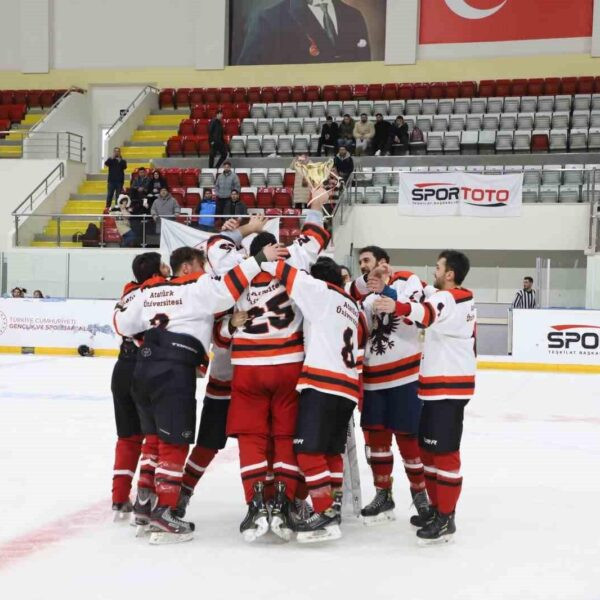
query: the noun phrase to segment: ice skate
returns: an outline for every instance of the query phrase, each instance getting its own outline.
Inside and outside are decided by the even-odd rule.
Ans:
[[[150,489],[144,488],[138,488],[138,491],[132,514],[131,525],[136,527],[136,537],[140,537],[149,532],[149,525],[151,513],[157,501],[157,497]]]
[[[178,518],[182,519],[184,518],[193,492],[187,488],[182,486],[176,509],[175,509],[174,513]]]
[[[275,487],[275,495],[271,511],[270,529],[278,537],[285,541],[290,541],[293,533],[293,525],[290,516],[290,502],[285,493],[286,489],[285,483],[281,482],[276,482]]]
[[[376,494],[373,500],[361,510],[362,519],[365,526],[371,526],[386,523],[395,520],[394,510],[395,506],[391,489],[387,489],[377,488]]]
[[[420,528],[426,527],[435,517],[435,510],[429,503],[426,490],[423,490],[416,492],[411,489],[411,493],[413,498],[413,503],[418,512],[418,515],[411,516],[410,521],[411,525]]]
[[[245,541],[249,542],[253,542],[265,535],[269,530],[269,514],[264,499],[264,483],[259,481],[254,484],[254,494],[252,499],[248,506],[248,511],[244,519],[240,525],[240,531]]]
[[[193,534],[195,527],[194,523],[184,521],[176,516],[171,508],[167,506],[159,506],[152,510],[150,521],[150,544],[157,545],[177,543],[193,540]]]
[[[113,519],[114,522],[120,522],[125,521],[130,518],[133,510],[133,506],[129,500],[123,503],[112,503],[112,511],[114,512]]]
[[[332,507],[336,512],[338,516],[338,523],[341,524],[342,518],[343,491],[341,489],[333,492],[333,503]]]
[[[331,507],[325,511],[320,513],[316,513],[308,519],[300,522],[296,525],[297,537],[298,543],[315,543],[334,540],[341,538],[342,534],[339,526],[337,512]]]
[[[417,533],[419,545],[433,545],[447,543],[453,540],[453,536],[456,531],[454,517],[454,513],[444,515],[436,512],[435,516],[427,526],[418,530]]]

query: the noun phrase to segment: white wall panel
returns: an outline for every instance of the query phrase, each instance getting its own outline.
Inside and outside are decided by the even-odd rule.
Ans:
[[[193,3],[194,19],[195,68],[199,70],[217,70],[225,68],[228,62],[228,0],[212,0],[208,2],[197,1]]]
[[[2,16],[1,20],[2,26],[0,36],[0,70],[18,70],[20,66],[19,61],[20,46],[19,37],[20,12],[19,7],[19,3],[12,0],[0,0],[0,11]]]
[[[385,64],[412,64],[416,63],[419,29],[419,0],[387,0],[385,56]]]
[[[47,73],[49,69],[50,38],[49,23],[49,0],[19,0],[18,4],[20,12],[19,25],[20,68],[23,73]]]

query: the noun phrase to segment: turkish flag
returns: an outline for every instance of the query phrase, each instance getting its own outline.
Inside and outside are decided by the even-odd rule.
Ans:
[[[420,44],[496,42],[506,41],[592,37],[593,0],[421,0],[420,33]]]

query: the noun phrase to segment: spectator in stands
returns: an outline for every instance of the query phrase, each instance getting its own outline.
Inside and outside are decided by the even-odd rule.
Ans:
[[[114,195],[117,200],[124,187],[125,171],[127,168],[127,162],[122,158],[120,148],[115,146],[113,153],[113,156],[105,161],[104,165],[108,168],[108,176],[107,180],[108,184],[108,189],[106,201],[106,206],[109,207],[112,203]]]
[[[43,299],[44,297],[43,292],[42,294],[41,290],[35,290],[33,293],[33,298],[39,299]]]
[[[25,294],[27,290],[24,288],[16,287],[11,290],[11,294],[12,298],[25,298]]]
[[[129,193],[129,197],[133,200],[142,199],[146,198],[150,190],[151,180],[145,168],[142,166],[132,178]]]
[[[536,296],[536,292],[533,286],[534,281],[532,277],[528,276],[523,279],[523,289],[517,291],[513,304],[513,308],[528,309],[533,309],[537,308]]]
[[[223,170],[218,176],[216,180],[214,190],[217,197],[216,204],[216,215],[219,216],[224,214],[228,214],[225,209],[227,208],[231,196],[231,192],[233,189],[240,190],[241,186],[239,178],[233,171],[231,167],[231,162],[228,160],[223,163]]]
[[[339,147],[344,146],[347,151],[351,152],[354,147],[354,129],[355,123],[349,114],[345,114],[339,128],[338,134],[339,136],[337,146]]]
[[[151,213],[155,223],[155,228],[156,234],[160,234],[161,230],[161,219],[174,220],[180,212],[180,207],[175,198],[171,195],[166,187],[163,187],[160,191],[159,197],[154,202],[152,206]]]
[[[327,116],[325,124],[323,123],[318,144],[317,156],[321,156],[323,147],[326,147],[326,156],[330,147],[334,153],[339,135],[339,127],[337,123],[333,121],[332,116]]]
[[[402,116],[398,116],[395,121],[390,131],[388,154],[391,153],[395,155],[400,154],[404,154],[408,153],[409,143],[408,125]]]
[[[334,167],[338,175],[346,182],[354,170],[354,165],[352,157],[344,145],[340,145],[338,152],[334,159]]]
[[[215,117],[210,121],[209,128],[209,142],[210,146],[209,159],[209,168],[213,168],[215,167],[214,163],[216,155],[219,154],[219,159],[216,165],[217,170],[228,156],[229,152],[224,136],[223,115],[222,110],[218,110]]]
[[[239,190],[234,188],[231,192],[231,196],[229,201],[226,207],[226,214],[231,215],[248,215],[248,210],[246,206],[240,197]]]
[[[214,231],[215,225],[216,203],[211,188],[205,189],[203,197],[198,204],[195,210],[195,214],[199,216],[198,220],[193,220],[193,226],[201,230],[209,232]]]
[[[375,134],[375,129],[373,123],[369,121],[366,113],[362,113],[359,122],[356,122],[353,133],[356,146],[356,154],[359,156],[367,152],[370,144]]]
[[[382,113],[377,113],[374,128],[375,132],[371,149],[372,153],[376,156],[385,155],[388,151],[388,144],[391,132],[392,126],[389,122],[384,119]]]
[[[159,194],[162,187],[166,187],[166,183],[158,170],[155,170],[152,174],[150,181],[149,190],[147,196],[148,201],[148,205],[151,209],[152,204],[156,198]]]
[[[115,218],[117,229],[121,237],[121,247],[131,247],[135,245],[136,235],[131,226],[131,222],[130,218],[131,214],[130,206],[131,202],[129,196],[122,194],[118,200],[118,207],[111,212],[115,212]]]
[[[352,281],[350,270],[345,266],[341,265],[340,267],[341,269],[344,286],[348,284]]]

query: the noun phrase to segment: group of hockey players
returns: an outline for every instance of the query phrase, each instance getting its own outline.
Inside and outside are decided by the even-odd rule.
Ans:
[[[253,215],[244,226],[232,219],[198,248],[182,247],[171,253],[169,268],[157,253],[138,254],[132,264],[135,281],[126,286],[114,314],[115,331],[124,338],[111,381],[118,435],[113,476],[113,507],[116,519],[131,517],[139,534],[149,533],[152,544],[186,541],[193,537],[194,524],[184,519],[194,489],[229,435],[238,439],[241,480],[248,510],[239,528],[246,542],[256,540],[270,533],[286,541],[317,542],[340,538],[344,452],[349,424],[358,403],[376,496],[360,513],[366,525],[394,520],[392,439],[396,439],[417,513],[410,520],[421,543],[447,542],[455,532],[454,514],[462,483],[459,454],[464,408],[473,394],[475,373],[475,311],[472,293],[461,286],[470,266],[466,256],[453,250],[440,253],[432,287],[410,272],[393,272],[386,251],[373,245],[360,251],[361,277],[344,286],[341,267],[323,253],[330,237],[322,226],[321,204],[314,202],[298,239],[286,249],[263,228],[267,220]],[[208,381],[195,444],[196,410],[196,379],[208,371]],[[140,472],[135,503],[130,502],[131,485],[139,460]],[[241,241],[245,236],[253,236],[247,253]]]

